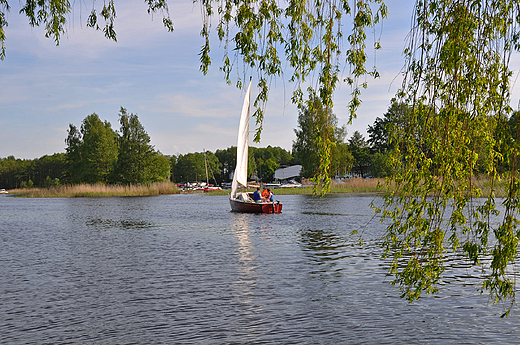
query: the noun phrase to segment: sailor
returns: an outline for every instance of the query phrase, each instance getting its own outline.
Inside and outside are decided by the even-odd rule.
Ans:
[[[274,195],[271,191],[270,189],[267,189],[268,194],[267,192],[267,194],[266,201],[271,202],[275,201],[274,200]]]
[[[268,201],[269,193],[269,189],[265,189],[265,187],[262,192],[261,197],[263,201]]]
[[[262,202],[262,198],[260,192],[260,187],[257,187],[257,189],[253,194],[253,199],[256,203],[260,203]]]

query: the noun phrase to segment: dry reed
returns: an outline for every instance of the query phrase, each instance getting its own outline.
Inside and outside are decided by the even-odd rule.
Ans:
[[[138,196],[147,196],[180,193],[173,183],[165,181],[149,185],[116,185],[88,184],[68,185],[45,188],[13,189],[8,192],[17,196],[35,198],[58,197],[115,197]]]

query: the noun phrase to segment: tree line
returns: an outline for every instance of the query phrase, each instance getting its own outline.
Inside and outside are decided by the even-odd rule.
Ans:
[[[221,149],[168,156],[156,151],[150,143],[150,138],[136,115],[128,112],[125,108],[121,108],[119,115],[119,130],[114,130],[108,121],[102,121],[96,113],[87,116],[78,128],[75,124],[70,124],[67,132],[65,153],[57,153],[34,159],[17,159],[13,156],[0,159],[0,187],[11,189],[16,188],[56,186],[62,184],[96,183],[107,184],[146,184],[168,180],[177,183],[205,181],[216,184],[229,181],[236,164],[236,146]],[[315,173],[319,163],[317,144],[312,122],[324,120],[324,109],[316,97],[316,113],[304,108],[299,114],[298,127],[295,131],[296,139],[293,143],[292,153],[280,147],[250,148],[248,170],[249,176],[265,182],[273,181],[275,171],[279,168],[298,164],[302,165],[302,175],[298,178],[311,178]],[[358,130],[345,142],[347,132],[345,126],[338,126],[338,121],[335,115],[331,113],[327,116],[333,120],[329,125],[335,127],[333,140],[335,144],[332,154],[331,170],[336,177],[348,175],[384,177],[388,175],[389,171],[385,164],[384,126],[389,116],[385,114],[385,120],[377,119],[373,126],[368,127],[369,136],[368,141]]]
[[[109,122],[103,121],[94,113],[86,117],[78,128],[70,123],[66,142],[66,152],[43,156],[34,160],[17,159],[13,156],[0,159],[0,188],[48,187],[63,184],[95,183],[108,184],[147,184],[168,180],[177,183],[204,181],[219,185],[223,182],[229,182],[236,163],[236,146],[221,149],[168,156],[156,151],[150,143],[151,139],[139,121],[137,114],[129,113],[122,107],[119,114],[120,129],[114,130]],[[331,176],[338,178],[354,176],[367,177],[387,177],[393,174],[390,160],[393,147],[389,138],[389,130],[403,125],[399,119],[412,111],[409,107],[394,100],[384,115],[376,118],[373,124],[367,127],[368,139],[356,130],[348,139],[346,126],[339,126],[337,116],[322,106],[320,99],[315,96],[312,107],[305,107],[300,111],[291,152],[280,147],[249,148],[248,176],[266,182],[272,182],[277,168],[302,164],[302,172],[298,179],[312,178],[319,167],[318,137],[314,128],[327,125],[332,128]],[[475,173],[484,172],[486,165],[490,163],[482,148]],[[517,112],[508,120],[511,137],[516,137]],[[477,147],[483,143],[474,143]]]

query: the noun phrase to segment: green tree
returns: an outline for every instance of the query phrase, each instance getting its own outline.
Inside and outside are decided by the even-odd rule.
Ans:
[[[195,153],[190,153],[183,155],[179,155],[176,166],[175,177],[177,182],[193,182],[200,181],[205,179],[205,175],[204,158],[203,154]]]
[[[221,175],[220,180],[223,181],[231,181],[230,174],[235,170],[236,164],[236,146],[233,146],[226,149],[218,149],[215,151],[215,155],[218,159],[221,164],[222,164],[222,168],[220,174]]]
[[[284,149],[279,147],[268,146],[264,148],[250,147],[249,158],[248,172],[250,176],[255,174],[262,182],[272,182],[274,172],[281,166],[288,166],[294,161],[291,153]]]
[[[272,147],[270,145],[264,148],[252,147],[250,149],[257,163],[257,165],[271,159],[277,164],[286,166],[292,164],[293,158],[290,152],[280,147]]]
[[[138,118],[137,114],[132,113],[128,114],[126,109],[121,107],[119,115],[120,128],[118,132],[119,152],[117,161],[112,178],[113,182],[124,184],[140,184],[153,182],[167,179],[169,171],[169,164],[167,158],[158,158],[159,155],[150,144],[150,138]]]
[[[403,125],[399,123],[399,119],[403,118],[403,113],[411,110],[405,103],[398,103],[394,98],[389,108],[382,118],[377,117],[372,125],[369,125],[367,130],[369,137],[367,141],[370,147],[371,153],[371,172],[374,177],[387,177],[393,174],[392,160],[390,151],[392,150],[394,146],[390,141],[390,134],[393,127]]]
[[[178,156],[175,168],[175,178],[176,182],[197,182],[215,179],[211,176],[216,172],[220,171],[221,165],[216,155],[206,150],[206,159],[203,152],[189,153],[185,155],[180,155]],[[208,170],[208,176],[206,176],[206,163]]]
[[[276,163],[274,159],[270,158],[267,159],[267,160],[261,163],[258,167],[259,175],[258,175],[262,182],[272,182],[274,179],[274,174],[280,165]]]
[[[74,2],[70,2],[66,0],[44,0],[38,1],[26,0],[20,12],[27,16],[30,27],[43,26],[45,31],[45,37],[53,39],[58,46],[62,36],[66,33],[68,16],[73,10]],[[116,11],[114,1],[110,1],[103,3],[103,7],[99,10],[94,1],[91,12],[87,19],[86,25],[97,30],[103,31],[104,36],[112,40],[117,41],[117,37],[114,23],[116,16]],[[10,11],[9,0],[2,0],[0,3],[0,60],[4,59],[6,53],[5,44],[6,38],[5,29],[8,25],[6,13]],[[168,31],[173,31],[173,24],[169,16],[167,2],[163,0],[153,1],[147,1],[149,15],[158,12],[163,12],[163,23]]]
[[[384,178],[392,176],[394,172],[391,161],[393,156],[388,152],[384,151],[382,152],[375,152],[371,157],[371,172],[374,177]]]
[[[208,177],[210,184],[212,179],[216,185],[222,182],[222,180],[218,180],[218,177],[219,173],[222,169],[222,165],[216,155],[210,151],[205,151],[206,157],[206,163],[208,168],[208,172],[209,176]]]
[[[33,163],[31,167],[31,178],[35,181],[36,186],[44,186],[45,182],[44,180],[48,176],[54,181],[58,180],[60,183],[67,182],[66,176],[68,167],[66,160],[66,153],[57,153],[52,155],[45,155],[37,159],[33,160]],[[53,182],[54,186],[56,184]]]
[[[168,157],[169,162],[169,166],[170,172],[169,170],[170,181],[172,182],[176,182],[175,177],[175,169],[177,162],[177,156],[173,155]]]
[[[346,133],[346,127],[338,127],[338,121],[336,116],[328,109],[323,104],[320,98],[310,95],[312,100],[308,101],[307,106],[301,109],[298,116],[298,128],[295,129],[296,139],[293,143],[292,151],[295,159],[301,162],[303,177],[311,177],[316,175],[320,169],[324,169],[320,160],[320,146],[323,143],[321,138],[323,131],[330,131],[330,136],[329,140],[335,145],[343,143]],[[332,162],[330,160],[326,169],[330,170]],[[335,150],[331,147],[331,155]]]
[[[106,121],[102,122],[97,114],[93,113],[84,119],[79,131],[73,124],[69,124],[68,136],[66,140],[67,146],[67,160],[69,163],[71,180],[76,183],[82,182],[87,183],[107,183],[118,156],[118,152],[116,134],[112,129],[110,124]]]
[[[352,154],[347,144],[345,143],[337,143],[333,150],[331,166],[331,170],[333,174],[337,176],[341,176],[347,174],[347,172],[351,170],[355,162],[354,156]]]
[[[30,188],[34,186],[39,187],[45,187],[47,177],[51,178],[54,182],[56,180],[60,181],[65,180],[67,170],[66,157],[65,153],[58,153],[51,155],[45,155],[37,159],[30,160],[26,159],[16,159],[13,155],[4,159],[0,159],[0,187],[10,189],[19,187],[24,188]]]
[[[82,136],[80,132],[77,127],[72,124],[69,124],[68,134],[65,141],[67,145],[66,150],[66,158],[68,169],[67,174],[72,183],[80,183],[82,180],[82,156],[81,152]]]
[[[151,156],[149,163],[148,171],[149,171],[148,179],[145,183],[153,183],[163,181],[167,181],[170,175],[171,169],[169,158],[158,151],[154,151]]]
[[[348,141],[348,147],[354,159],[353,161],[352,170],[356,173],[363,177],[367,176],[370,170],[371,162],[371,156],[370,149],[367,142],[363,136],[359,131],[355,131],[351,138]]]
[[[82,178],[82,182],[91,183],[107,183],[110,175],[118,158],[118,151],[116,134],[112,129],[110,124],[106,121],[102,122],[97,114],[93,113],[85,118],[81,127],[82,138],[83,140],[81,148],[83,165]]]
[[[403,103],[398,103],[394,98],[389,108],[382,118],[377,117],[375,120],[373,125],[369,125],[367,131],[369,135],[368,142],[373,152],[384,152],[390,150],[392,147],[389,134],[392,126],[400,126],[398,120],[403,118],[403,113],[409,111],[410,111],[407,105]]]

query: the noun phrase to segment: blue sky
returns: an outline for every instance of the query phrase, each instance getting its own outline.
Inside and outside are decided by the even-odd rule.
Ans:
[[[104,38],[101,32],[86,27],[85,23],[91,6],[88,1],[76,6],[70,16],[66,34],[57,47],[51,39],[45,38],[42,28],[30,28],[25,17],[19,14],[19,4],[14,1],[7,17],[9,25],[6,29],[6,59],[0,62],[0,157],[13,156],[30,159],[65,151],[65,140],[69,123],[79,126],[87,115],[97,113],[102,120],[108,120],[114,129],[119,129],[118,114],[121,106],[138,115],[156,149],[167,155],[221,149],[235,145],[243,93],[234,86],[226,84],[218,68],[221,57],[218,53],[218,42],[214,41],[213,63],[206,77],[199,70],[198,53],[203,42],[199,34],[202,22],[199,6],[189,1],[169,1],[169,8],[176,30],[170,34],[163,28],[161,15],[148,16],[144,2],[120,0],[115,2],[117,14],[116,27],[119,42],[112,42]],[[382,50],[377,53],[377,65],[382,77],[378,81],[369,81],[369,89],[364,92],[358,118],[348,128],[348,138],[356,130],[366,133],[367,126],[386,111],[400,83],[399,72],[404,63],[402,55],[414,1],[386,1],[390,16],[384,23],[382,34]],[[297,119],[297,108],[289,102],[294,84],[279,79],[272,87],[267,107],[261,143],[253,146],[279,146],[291,151]],[[350,88],[342,84],[336,93],[334,111],[342,125],[349,119],[346,107],[349,100]]]

